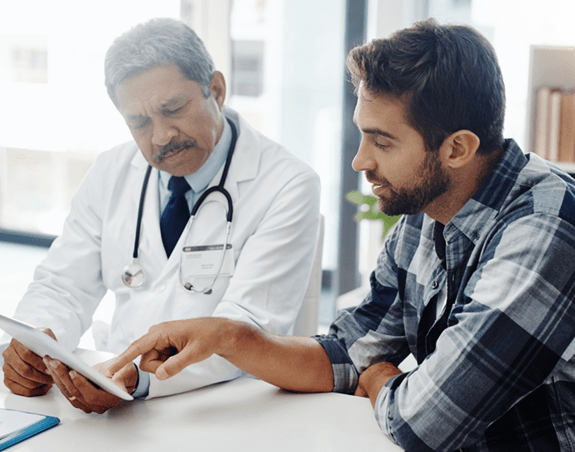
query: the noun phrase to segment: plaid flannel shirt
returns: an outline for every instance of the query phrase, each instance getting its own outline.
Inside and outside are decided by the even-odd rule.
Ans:
[[[412,352],[419,364],[413,371],[392,378],[380,392],[375,405],[376,419],[386,434],[407,451],[513,451],[575,451],[575,181],[536,155],[525,155],[513,140],[508,140],[502,158],[484,184],[444,228],[445,250],[445,269],[436,253],[434,238],[434,221],[423,214],[404,216],[387,238],[371,280],[371,292],[356,309],[342,311],[332,325],[328,335],[316,337],[327,353],[332,363],[336,391],[354,393],[361,372],[374,363],[385,361],[397,365]],[[453,307],[435,348],[428,351],[428,329],[436,320],[435,303],[430,303],[445,285]]]

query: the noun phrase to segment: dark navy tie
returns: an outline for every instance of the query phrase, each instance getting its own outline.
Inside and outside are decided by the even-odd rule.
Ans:
[[[184,177],[180,177],[172,176],[169,181],[168,188],[171,192],[171,196],[163,212],[160,220],[160,224],[162,236],[162,240],[168,257],[170,256],[174,248],[190,217],[190,213],[187,201],[185,197],[186,192],[191,188]]]

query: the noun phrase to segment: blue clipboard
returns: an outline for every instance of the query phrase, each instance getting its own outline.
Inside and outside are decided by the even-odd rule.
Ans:
[[[0,451],[59,424],[60,420],[56,417],[39,414],[0,408]]]

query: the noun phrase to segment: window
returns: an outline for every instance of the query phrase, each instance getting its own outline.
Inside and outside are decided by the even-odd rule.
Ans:
[[[58,235],[68,211],[71,198],[97,154],[129,139],[130,135],[122,119],[109,99],[104,86],[103,64],[105,52],[114,38],[135,24],[157,16],[179,17],[180,0],[151,1],[139,0],[80,2],[73,0],[31,0],[26,2],[0,2],[0,125],[0,228],[35,234]]]
[[[13,81],[18,82],[45,83],[47,82],[47,50],[45,49],[30,48],[17,46],[12,48],[12,61]]]
[[[271,1],[233,0],[230,33],[233,45],[233,91],[227,103],[239,112],[258,130],[283,145],[291,152],[312,166],[320,176],[322,185],[321,210],[326,222],[322,264],[327,276],[323,282],[329,284],[329,275],[336,270],[337,261],[339,204],[345,201],[339,197],[340,180],[342,97],[344,82],[344,64],[345,0],[275,0]],[[320,323],[330,323],[334,314],[334,299],[327,294],[320,307]]]
[[[257,97],[262,94],[263,90],[264,50],[265,41],[257,40],[237,40],[232,42],[232,95]]]

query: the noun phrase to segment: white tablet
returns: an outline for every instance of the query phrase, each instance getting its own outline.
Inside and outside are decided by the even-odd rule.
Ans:
[[[81,374],[93,383],[108,392],[125,400],[133,400],[132,396],[126,392],[119,386],[92,367],[85,363],[72,353],[61,347],[59,343],[49,336],[41,331],[29,325],[11,318],[0,315],[0,328],[31,350],[42,357],[47,355],[60,361]]]

